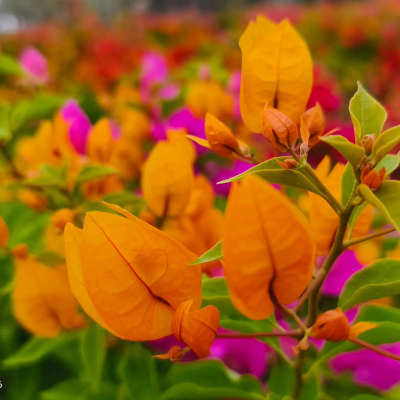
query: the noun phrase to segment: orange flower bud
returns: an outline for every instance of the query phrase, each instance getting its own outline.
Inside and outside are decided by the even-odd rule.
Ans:
[[[2,217],[0,217],[0,248],[2,248],[6,247],[9,239],[9,232],[6,223]]]
[[[200,358],[205,357],[209,355],[210,348],[216,336],[220,318],[218,309],[214,306],[210,305],[200,309],[193,308],[193,300],[187,300],[179,305],[176,310],[172,324],[173,333],[178,340],[187,344],[196,354]]]
[[[334,310],[330,310],[324,313],[319,315],[316,321],[311,330],[311,335],[317,339],[322,339],[334,342],[345,340],[349,337],[350,331],[350,325],[344,313],[339,309]]]
[[[295,144],[298,138],[298,130],[296,124],[288,116],[274,108],[270,108],[268,104],[264,107],[263,130],[263,134],[270,142],[276,151],[281,152],[285,152]]]
[[[384,180],[386,173],[386,169],[384,166],[379,172],[379,173],[368,164],[362,169],[361,174],[361,182],[366,185],[373,190],[375,190],[379,188],[382,184]]]
[[[47,204],[47,203],[46,199],[35,192],[30,190],[24,190],[20,191],[18,196],[20,201],[24,204],[33,209],[37,211],[42,211],[46,208]]]
[[[17,257],[15,264],[16,271],[15,278],[15,284],[12,298],[14,315],[21,325],[34,334],[43,337],[52,337],[56,336],[63,330],[73,330],[82,328],[85,324],[84,316],[78,311],[78,304],[72,294],[68,281],[66,268],[64,265],[53,267],[48,267],[41,264],[31,257],[28,256],[24,257]]]
[[[63,231],[67,223],[72,222],[73,222],[76,214],[75,211],[65,208],[59,210],[54,213],[51,219],[52,223],[58,230]]]
[[[178,361],[180,361],[187,352],[188,349],[182,349],[181,347],[177,346],[172,346],[167,353],[153,356],[153,358],[165,360],[169,360],[173,362]]]
[[[12,253],[16,258],[20,258],[22,259],[27,257],[28,255],[28,248],[26,244],[19,244],[12,249]]]
[[[319,137],[325,133],[325,127],[326,127],[324,114],[321,107],[318,102],[314,107],[312,107],[302,114],[300,121],[300,132],[303,143],[309,147],[313,147],[314,145],[318,143]]]

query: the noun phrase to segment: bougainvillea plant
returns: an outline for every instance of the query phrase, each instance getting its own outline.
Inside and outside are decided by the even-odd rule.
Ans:
[[[76,101],[44,98],[38,111],[29,100],[18,107],[2,104],[0,138],[4,164],[2,199],[18,201],[19,209],[5,207],[0,223],[0,245],[4,262],[14,264],[12,280],[1,288],[1,297],[9,296],[15,320],[34,337],[2,361],[5,372],[19,366],[28,367],[53,352],[56,356],[55,366],[62,364],[61,377],[72,371],[72,377],[42,391],[41,399],[187,399],[309,399],[353,398],[359,400],[379,399],[377,390],[353,386],[345,393],[332,370],[340,370],[340,357],[361,348],[400,364],[399,349],[380,346],[400,342],[400,313],[390,299],[400,294],[400,260],[395,248],[374,252],[381,240],[400,231],[400,182],[390,177],[400,161],[394,151],[400,142],[400,125],[385,129],[386,111],[360,84],[348,107],[356,139],[352,142],[335,129],[327,132],[324,111],[318,102],[307,109],[313,86],[313,64],[308,47],[288,20],[276,23],[261,16],[247,26],[239,41],[242,57],[239,109],[245,126],[253,135],[237,135],[229,126],[235,103],[220,84],[207,79],[189,83],[187,105],[204,120],[205,138],[182,127],[167,126],[164,139],[158,141],[147,155],[149,124],[144,108],[129,106],[141,99],[136,89],[121,86],[109,108],[111,113],[92,123]],[[196,160],[203,150],[193,142],[224,158],[249,164],[246,171],[219,182],[231,185],[225,207],[216,207],[214,189]],[[44,85],[49,79],[45,57],[29,48],[21,58],[21,66],[9,64],[26,85]],[[322,141],[340,153],[347,163],[333,163],[328,154],[316,166],[308,161],[310,151]],[[12,133],[44,110],[57,113],[31,133],[13,142]],[[167,73],[163,60],[153,55],[145,62],[162,64],[163,76],[146,84],[146,102],[158,93]],[[33,237],[43,236],[45,251],[28,239],[30,219],[42,217],[40,225],[32,223]],[[243,361],[242,349],[247,348],[253,367],[243,371],[236,365]],[[264,140],[275,155],[266,159],[254,144]],[[259,355],[268,360],[268,367],[253,368]],[[0,333],[10,340],[17,328]],[[236,375],[234,369],[253,374]]]

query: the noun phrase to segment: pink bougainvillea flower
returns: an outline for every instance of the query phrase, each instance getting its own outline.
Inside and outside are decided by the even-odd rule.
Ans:
[[[211,348],[210,355],[211,358],[217,358],[221,360],[231,369],[243,374],[249,373],[261,379],[267,367],[267,357],[269,350],[268,346],[264,343],[258,340],[250,338],[242,339],[230,339],[217,338],[214,342]],[[220,328],[219,332],[226,333],[227,331]]]
[[[75,149],[79,154],[86,154],[86,148],[88,135],[91,128],[91,124],[89,119],[81,108],[76,100],[68,100],[63,106],[60,111],[60,113],[63,118],[69,126],[69,135],[71,143]]]
[[[49,82],[49,77],[48,66],[46,58],[36,49],[32,47],[28,47],[21,54],[19,60],[22,68],[31,82],[35,84],[43,85]]]
[[[166,61],[163,55],[155,52],[148,52],[143,55],[141,62],[141,67],[140,86],[142,97],[146,100],[149,98],[150,92],[153,86],[161,83],[165,81],[167,77],[168,73],[168,69]]]
[[[350,250],[347,250],[337,259],[324,282],[322,289],[322,292],[327,295],[335,296],[339,296],[345,284],[350,277],[356,272],[363,268],[363,266],[357,259],[354,252]]]
[[[342,373],[346,371],[352,371],[355,382],[360,385],[370,386],[385,391],[390,389],[400,382],[400,362],[388,358],[366,349],[356,351],[342,354],[335,357],[331,362],[331,366],[336,373]],[[382,345],[383,349],[397,355],[400,355],[400,343]]]
[[[324,111],[334,111],[338,109],[341,105],[343,99],[341,97],[338,92],[337,85],[333,77],[326,75],[328,74],[319,67],[314,67],[314,81],[311,93],[308,102],[307,109],[319,103]]]

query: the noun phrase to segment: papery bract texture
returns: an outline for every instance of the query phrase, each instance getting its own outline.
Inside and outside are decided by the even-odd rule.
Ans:
[[[231,297],[235,306],[245,315],[250,318],[259,319],[267,318],[273,311],[274,307],[270,295],[270,288],[280,303],[286,305],[296,300],[304,290],[310,281],[314,266],[315,248],[307,222],[301,213],[278,191],[268,183],[253,175],[244,177],[242,183],[233,185],[228,200],[223,246],[223,265]]]
[[[83,316],[78,310],[78,304],[73,295],[70,288],[67,277],[67,271],[65,265],[50,267],[41,264],[29,256],[27,257],[17,257],[15,263],[16,274],[14,291],[12,296],[14,315],[21,325],[34,334],[43,337],[52,337],[56,336],[63,330],[69,330],[82,328],[85,323]]]
[[[150,225],[116,206],[110,206],[127,217],[102,212],[90,212],[86,214],[83,230],[69,224],[65,230],[66,255],[69,277],[73,292],[86,312],[102,326],[121,338],[133,340],[154,340],[171,334],[171,324],[174,311],[178,305],[187,300],[192,299],[195,306],[199,307],[201,300],[201,267],[188,267],[189,263],[197,257],[176,241]]]
[[[259,15],[255,22],[251,21],[238,42],[242,52],[242,67],[240,101],[241,115],[248,129],[259,134],[262,130],[263,110],[265,105],[278,109],[297,123],[300,116],[304,111],[311,91],[313,75],[311,57],[307,46],[288,20],[276,24]]]
[[[193,154],[183,151],[183,147],[179,142],[158,142],[154,148],[145,163],[142,176],[142,184],[143,196],[149,209],[157,216],[177,216],[184,210],[189,200],[194,178],[193,174],[192,159]]]

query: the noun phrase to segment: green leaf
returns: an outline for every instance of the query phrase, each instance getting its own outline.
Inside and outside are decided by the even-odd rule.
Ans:
[[[378,162],[398,144],[400,143],[400,124],[387,130],[381,133],[376,139],[373,145],[372,150],[372,154],[376,162]]]
[[[26,342],[13,354],[2,362],[3,367],[8,368],[13,368],[31,364],[40,360],[58,348],[65,345],[76,338],[76,336],[71,334],[61,334],[55,338],[47,339],[34,337]]]
[[[395,323],[400,324],[400,309],[388,306],[369,304],[365,304],[361,309],[357,317],[357,322],[362,321],[385,322],[391,322]]]
[[[268,388],[273,392],[282,396],[289,396],[293,393],[295,381],[295,376],[294,369],[288,363],[280,362],[272,368],[270,376],[268,380]],[[319,393],[319,384],[317,379],[315,375],[311,375],[306,381],[302,389],[301,394],[299,398],[301,400],[317,400]]]
[[[223,398],[228,398],[252,400],[265,400],[265,395],[262,387],[259,381],[250,375],[240,375],[226,368],[220,361],[212,360],[202,360],[194,362],[174,364],[169,371],[166,378],[167,389],[159,398],[162,400],[186,400],[189,398],[193,400],[219,400]]]
[[[66,181],[67,177],[66,174],[66,170],[63,166],[61,168],[49,165],[42,165],[40,168],[40,175],[36,178],[25,180],[25,184],[32,186],[43,187],[43,188],[47,187],[51,187],[62,188],[66,186]]]
[[[106,349],[105,345],[106,335],[105,331],[101,327],[94,323],[92,323],[82,332],[81,341],[81,352],[84,369],[84,374],[86,379],[94,389],[98,388],[101,379],[106,353]]]
[[[392,172],[396,170],[399,165],[400,160],[399,155],[400,154],[392,155],[394,154],[389,154],[385,156],[378,162],[378,163],[375,168],[378,172],[384,167],[385,167],[386,171],[386,176],[389,176]]]
[[[86,396],[88,392],[87,384],[79,380],[72,379],[72,380],[65,381],[47,390],[41,392],[40,397],[41,400],[86,400],[87,398]]]
[[[375,134],[377,135],[381,133],[383,126],[386,120],[387,114],[383,106],[366,91],[362,85],[358,81],[358,89],[350,101],[349,106],[349,111],[353,124],[357,143],[359,143],[362,137],[368,134]]]
[[[101,165],[97,165],[91,164],[83,167],[76,178],[75,184],[80,185],[89,181],[99,179],[109,175],[116,174],[116,169],[112,167]]]
[[[327,143],[333,147],[347,159],[355,170],[357,168],[361,161],[365,156],[365,152],[364,148],[351,142],[343,136],[339,135],[330,135],[332,136],[320,137],[320,140]]]
[[[219,241],[211,248],[204,253],[198,258],[189,265],[197,265],[205,263],[222,259],[223,256],[222,251],[222,241]]]
[[[4,102],[0,102],[0,143],[4,143],[11,139],[11,133],[9,115],[10,117],[10,106],[9,104]]]
[[[242,179],[245,176],[249,174],[255,174],[272,183],[282,184],[296,187],[322,195],[320,190],[318,188],[305,174],[305,166],[300,166],[294,169],[285,169],[280,166],[278,162],[288,159],[288,157],[275,157],[259,164],[242,173],[228,179],[218,182],[218,184],[228,183]]]
[[[11,113],[11,126],[12,130],[18,130],[25,126],[29,122],[35,120],[39,120],[52,117],[55,112],[61,107],[65,100],[64,98],[50,94],[40,94],[28,100],[23,100],[16,104]]]
[[[0,75],[13,75],[20,76],[24,73],[18,61],[16,60],[12,57],[3,53],[0,53]]]
[[[10,240],[9,244],[10,248],[14,248],[17,244],[24,243],[28,245],[31,251],[40,251],[44,245],[42,244],[44,228],[48,225],[49,216],[48,212],[39,213],[20,203],[13,202],[11,203],[0,203],[0,214],[5,220],[10,232]]]
[[[342,293],[339,299],[339,305],[343,310],[347,310],[358,304],[371,300],[400,294],[400,260],[384,259],[375,262],[354,274],[346,284]]]
[[[129,398],[133,400],[150,400],[157,399],[159,395],[159,388],[157,372],[155,366],[155,362],[150,352],[139,344],[133,344],[127,353],[121,359],[118,370],[122,381],[128,390]]]
[[[366,394],[361,394],[351,398],[350,400],[382,400],[383,398],[384,397],[379,397],[374,395]]]
[[[342,205],[346,205],[350,199],[352,193],[356,184],[356,179],[355,177],[353,168],[352,168],[350,163],[347,163],[342,178],[341,186],[342,200]]]
[[[359,185],[358,190],[360,195],[369,203],[382,213],[389,223],[393,224],[393,227],[400,231],[400,209],[399,205],[400,193],[400,182],[398,181],[389,180],[383,183],[381,187],[374,193],[369,187],[363,184]]]

